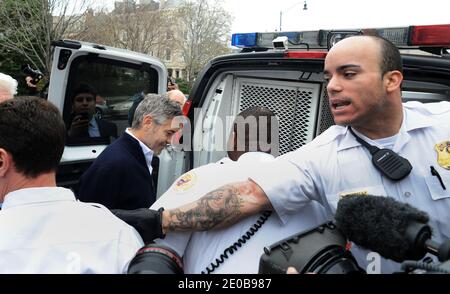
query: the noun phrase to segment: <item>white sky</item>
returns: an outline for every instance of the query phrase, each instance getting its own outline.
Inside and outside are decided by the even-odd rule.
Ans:
[[[304,1],[288,0],[225,0],[225,6],[234,16],[232,32],[273,31],[279,29],[280,10],[283,10],[282,31],[293,30],[364,28],[402,26],[428,24],[450,24],[450,0],[306,0],[308,10],[303,10]]]
[[[223,0],[224,6],[234,17],[231,33],[244,32],[262,32],[279,30],[280,10],[283,10],[282,31],[293,30],[338,29],[386,27],[431,24],[450,24],[450,0],[306,0],[309,10],[303,10],[304,1],[290,0]],[[107,2],[111,6],[114,0],[93,0],[98,4]]]

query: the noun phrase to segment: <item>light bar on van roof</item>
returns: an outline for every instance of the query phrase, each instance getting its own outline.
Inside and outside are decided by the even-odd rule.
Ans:
[[[272,41],[278,37],[283,36],[288,37],[288,41],[290,46],[299,47],[303,46],[304,47],[308,46],[311,48],[326,48],[326,39],[322,39],[324,35],[323,35],[322,31],[305,31],[303,32],[280,32],[258,33],[241,33],[232,35],[232,46],[243,48],[251,48],[255,47],[264,48],[272,48],[273,46]],[[320,39],[318,36],[319,34],[321,37]]]
[[[450,23],[443,25],[412,26],[408,27],[381,28],[332,31],[328,30],[289,32],[248,33],[246,34],[233,34],[232,39],[232,45],[237,47],[244,48],[258,47],[261,48],[273,48],[272,41],[276,38],[282,36],[288,37],[289,47],[292,48],[326,49],[330,40],[340,40],[344,36],[342,32],[346,32],[348,36],[353,35],[349,32],[354,32],[354,34],[372,35],[375,34],[383,37],[393,42],[396,46],[401,48],[413,46],[421,46],[425,47],[430,46],[443,47],[450,46]]]

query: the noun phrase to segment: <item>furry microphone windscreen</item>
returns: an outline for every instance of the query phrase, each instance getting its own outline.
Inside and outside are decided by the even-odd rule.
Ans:
[[[377,252],[387,258],[400,262],[407,258],[407,251],[411,245],[406,236],[406,230],[410,222],[428,223],[429,218],[427,214],[413,207],[408,204],[399,202],[389,197],[368,195],[366,196],[358,196],[354,195],[345,197],[339,201],[335,217],[337,225],[347,238],[356,244],[363,247]]]

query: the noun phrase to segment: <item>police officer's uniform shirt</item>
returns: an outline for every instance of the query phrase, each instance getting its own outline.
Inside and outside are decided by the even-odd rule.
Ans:
[[[290,214],[296,212],[311,199],[323,203],[331,213],[335,213],[340,197],[350,194],[384,195],[409,204],[428,213],[431,219],[430,224],[434,230],[434,238],[440,242],[450,237],[450,102],[424,104],[417,102],[404,103],[404,119],[392,150],[409,160],[413,168],[410,175],[401,181],[393,182],[386,178],[373,166],[369,151],[359,143],[346,127],[333,126],[315,139],[298,150],[284,155],[258,171],[250,177],[264,190],[277,213],[284,222]],[[443,189],[437,177],[431,175],[430,166],[434,167],[439,173],[447,189]],[[384,265],[381,271],[390,273],[389,266]],[[396,270],[400,269],[396,263]]]
[[[125,273],[129,262],[133,257],[138,249],[143,246],[142,239],[134,229],[114,216],[111,212],[101,205],[94,205],[77,201],[71,191],[64,188],[50,187],[48,188],[33,188],[17,190],[6,195],[0,215],[0,273],[37,273],[41,274],[54,273],[110,273],[114,274]]]
[[[218,162],[199,167],[183,175],[151,206],[152,210],[161,207],[169,209],[197,200],[206,194],[226,184],[234,182],[247,180],[249,175],[259,168],[261,162],[273,161],[273,157],[265,153],[251,152],[242,155],[237,162],[224,158]],[[303,208],[299,214],[286,218],[286,224],[282,223],[276,214],[272,214],[257,232],[240,248],[220,265],[213,273],[258,273],[259,260],[263,252],[263,248],[292,235],[310,228],[315,227],[327,220],[325,209],[315,202]],[[176,250],[179,255],[183,256],[185,273],[200,273],[205,270],[207,266],[211,268],[211,263],[222,254],[226,248],[232,245],[256,223],[261,213],[247,218],[227,228],[192,233],[188,232],[178,233],[168,233],[165,239],[156,242],[164,244]]]

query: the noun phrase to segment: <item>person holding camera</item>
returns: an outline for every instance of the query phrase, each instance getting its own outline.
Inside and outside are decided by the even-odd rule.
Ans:
[[[291,214],[298,213],[305,204],[315,200],[324,205],[331,213],[335,212],[339,199],[347,195],[383,195],[418,207],[430,214],[430,223],[437,241],[441,242],[450,237],[450,148],[450,102],[424,104],[417,102],[402,103],[401,88],[403,77],[402,61],[399,51],[391,42],[376,36],[354,36],[342,40],[332,47],[325,60],[324,78],[327,82],[327,89],[331,110],[336,124],[309,143],[297,150],[284,155],[271,162],[267,162],[248,176],[248,180],[228,184],[209,193],[194,203],[187,204],[179,208],[164,211],[162,216],[164,232],[218,229],[227,226],[263,210],[274,210],[284,224]],[[371,272],[389,273],[399,270],[400,264],[380,258],[380,267]],[[370,259],[367,251],[356,252],[356,256],[361,267],[367,266]],[[376,163],[387,159],[387,164],[394,164],[396,169],[390,170]],[[379,152],[379,159],[372,164],[372,153]],[[227,205],[234,202],[240,205]]]
[[[13,98],[16,93],[17,95],[17,89],[18,83],[15,79],[8,75],[1,73],[0,74],[0,102]]]
[[[48,91],[49,83],[48,78],[38,69],[34,69],[28,64],[23,64],[22,69],[23,73],[26,75],[25,80],[30,95],[34,96],[38,96],[42,98],[46,98],[48,94],[47,91]]]
[[[28,98],[17,97],[13,99],[0,103],[0,199],[3,204],[0,213],[0,253],[0,273],[74,274],[79,273],[92,274],[96,273],[111,274],[125,273],[129,262],[143,243],[138,233],[131,227],[116,217],[102,205],[78,202],[71,190],[56,186],[55,174],[63,152],[66,133],[65,125],[57,108],[49,102],[38,97]]]
[[[98,94],[95,89],[87,84],[80,84],[74,91],[72,100],[72,109],[70,121],[68,123],[68,139],[101,137],[110,140],[118,137],[117,130],[117,126],[113,123],[100,119],[94,116],[95,112],[96,98]]]

